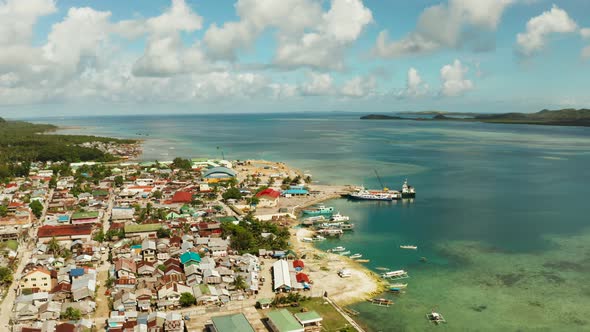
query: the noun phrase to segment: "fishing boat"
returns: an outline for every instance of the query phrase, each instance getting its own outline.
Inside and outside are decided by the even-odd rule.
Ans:
[[[373,298],[371,299],[367,299],[367,301],[371,303],[376,305],[389,307],[390,305],[394,304],[394,302],[388,299],[382,298]]]
[[[416,194],[415,188],[407,184],[407,179],[403,182],[401,193],[402,198],[414,198]]]
[[[351,219],[347,216],[345,216],[339,213],[337,213],[331,216],[330,221],[341,222],[348,221]]]
[[[323,241],[327,239],[326,238],[320,235],[315,235],[312,239],[312,241],[317,242]]]
[[[446,321],[442,315],[442,314],[433,311],[430,313],[426,314],[426,318],[432,323],[436,325],[443,323],[446,323]]]
[[[358,253],[351,255],[350,258],[353,259],[361,258],[362,256],[362,254]]]
[[[337,229],[329,228],[327,229],[322,229],[317,231],[317,232],[319,235],[335,237],[339,237],[344,234],[342,229]]]
[[[346,256],[351,254],[351,251],[343,251],[345,252],[340,252],[339,255]]]
[[[392,288],[406,288],[408,284],[406,282],[405,284],[401,283],[396,283],[394,284],[393,284],[388,285]]]
[[[314,216],[327,215],[331,214],[335,211],[333,207],[327,207],[323,205],[320,205],[315,208],[311,209],[307,209],[302,211],[304,215]]]
[[[383,271],[387,271],[390,269],[386,267],[378,267],[375,269]]]
[[[402,249],[406,249],[417,250],[417,246],[411,245],[400,245],[401,250]]]
[[[311,216],[304,219],[306,220],[304,221],[313,223],[322,222],[326,221],[326,219],[323,215],[319,215],[317,216]]]
[[[328,252],[334,252],[334,253],[338,252],[342,252],[346,251],[346,248],[341,246],[338,246],[334,248],[328,250]]]
[[[354,261],[361,263],[367,263],[371,261],[368,259],[357,259]]]
[[[399,279],[408,278],[408,273],[404,270],[397,270],[395,271],[391,271],[383,273],[381,276],[386,279]]]

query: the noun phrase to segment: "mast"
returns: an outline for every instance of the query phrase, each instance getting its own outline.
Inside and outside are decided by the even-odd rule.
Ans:
[[[382,181],[382,180],[379,175],[376,169],[374,169],[374,171],[379,181],[382,188],[384,189],[386,188]]]

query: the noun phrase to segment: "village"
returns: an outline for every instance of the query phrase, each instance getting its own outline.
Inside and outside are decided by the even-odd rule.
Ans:
[[[307,244],[299,243],[293,229],[299,208],[339,196],[351,189],[345,186],[324,186],[312,183],[311,175],[289,168],[283,163],[260,161],[237,161],[176,158],[171,162],[63,163],[33,163],[27,177],[15,178],[0,186],[0,236],[2,253],[0,265],[9,268],[2,272],[2,300],[0,326],[16,332],[89,331],[316,331],[354,331],[360,328],[337,303],[378,290],[373,282],[361,272],[356,272],[357,283],[338,284],[336,272],[345,263],[339,259],[324,260]]]

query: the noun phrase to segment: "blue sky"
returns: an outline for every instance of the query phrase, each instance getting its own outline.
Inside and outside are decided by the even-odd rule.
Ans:
[[[344,111],[375,112],[436,110],[485,112],[536,111],[545,108],[588,107],[590,103],[587,87],[590,81],[590,2],[581,0],[546,1],[542,0],[450,0],[446,1],[320,0],[228,0],[206,1],[184,0],[130,1],[108,0],[95,1],[0,0],[0,117],[61,115],[159,113]]]

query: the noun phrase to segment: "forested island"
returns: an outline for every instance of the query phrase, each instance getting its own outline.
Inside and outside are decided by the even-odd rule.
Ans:
[[[27,176],[28,166],[31,162],[62,161],[70,162],[93,161],[113,161],[121,159],[124,150],[129,151],[139,142],[133,140],[126,140],[102,137],[81,135],[66,135],[52,134],[58,127],[47,124],[37,124],[21,121],[9,121],[0,117],[0,179],[12,176]]]
[[[397,115],[392,115],[374,114],[362,116],[360,119],[369,120],[410,120],[433,121],[472,121],[491,123],[518,124],[550,125],[565,126],[590,126],[590,109],[572,109],[550,110],[546,109],[535,113],[510,113],[488,114],[457,112],[438,112],[434,111],[422,112],[415,112],[395,113],[400,114],[413,115],[418,117],[401,117]],[[433,117],[419,117],[427,115]]]

